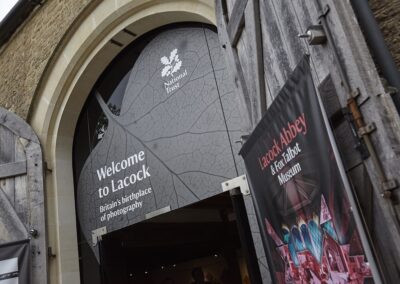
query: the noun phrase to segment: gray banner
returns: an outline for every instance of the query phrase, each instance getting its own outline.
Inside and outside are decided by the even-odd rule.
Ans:
[[[144,48],[130,72],[121,107],[117,115],[98,93],[97,99],[108,121],[108,125],[97,125],[98,130],[103,128],[101,140],[93,150],[83,166],[79,179],[77,193],[78,214],[81,227],[88,242],[92,242],[92,231],[103,227],[108,232],[120,229],[143,220],[147,214],[159,209],[168,207],[172,210],[212,196],[221,192],[220,183],[237,176],[241,167],[236,161],[238,148],[232,141],[240,139],[240,115],[236,105],[236,100],[220,49],[217,34],[207,28],[197,28],[177,28],[160,33]]]

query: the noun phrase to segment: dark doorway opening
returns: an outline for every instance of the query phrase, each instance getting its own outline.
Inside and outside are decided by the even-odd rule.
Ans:
[[[104,236],[99,244],[103,284],[118,283],[162,284],[211,283],[229,284],[250,283],[245,254],[242,248],[236,221],[237,220],[229,193],[223,193],[184,208],[178,209],[150,219]]]

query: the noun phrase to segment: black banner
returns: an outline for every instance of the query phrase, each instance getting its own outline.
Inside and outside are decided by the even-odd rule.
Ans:
[[[21,241],[10,243],[0,245],[0,284],[30,284],[29,243],[29,239]]]
[[[257,127],[241,150],[251,184],[266,249],[269,256],[271,273],[277,283],[363,283],[367,280],[373,282],[370,264],[366,258],[365,252],[346,191],[340,175],[338,166],[318,102],[307,58],[296,67],[291,77],[280,92]]]

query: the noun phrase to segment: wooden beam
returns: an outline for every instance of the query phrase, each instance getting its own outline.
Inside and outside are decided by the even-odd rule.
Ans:
[[[260,5],[259,0],[249,0],[247,8],[245,12],[245,16],[247,39],[250,43],[249,45],[251,49],[251,53],[252,54],[248,55],[253,72],[252,79],[253,77],[252,86],[248,87],[253,88],[257,105],[259,105],[259,109],[254,109],[253,119],[256,122],[258,122],[266,111],[267,107],[266,99],[267,97],[266,92],[266,88],[264,76],[264,60],[263,56],[262,35],[261,27],[260,10]]]
[[[238,40],[239,40],[243,26],[244,26],[244,15],[245,9],[247,5],[248,0],[236,0],[228,23],[227,30],[230,42],[232,47],[236,46]]]
[[[1,223],[0,230],[0,243],[4,243],[17,240],[28,239],[28,232],[26,226],[22,222],[11,203],[1,188],[0,189],[0,225]]]
[[[217,23],[219,38],[225,54],[225,58],[227,59],[228,69],[230,70],[231,76],[234,81],[238,94],[239,102],[239,107],[241,111],[242,117],[242,122],[241,129],[245,132],[249,132],[253,129],[251,117],[251,112],[247,87],[242,85],[246,83],[243,80],[243,72],[241,72],[240,63],[238,58],[236,49],[232,48],[229,38],[227,30],[227,24],[223,15],[223,6],[221,0],[216,0],[216,7]]]
[[[40,143],[35,133],[31,127],[21,118],[19,117],[15,114],[5,109],[0,107],[0,124],[8,129],[17,136],[20,137],[24,138],[29,141],[32,141],[36,143],[41,144]]]
[[[21,175],[26,174],[27,170],[27,164],[26,160],[22,161],[21,161],[10,163],[0,165],[0,179],[2,179],[17,176]]]

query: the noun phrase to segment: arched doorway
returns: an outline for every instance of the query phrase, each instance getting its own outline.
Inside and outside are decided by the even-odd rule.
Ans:
[[[101,73],[123,47],[111,43],[115,39],[120,39],[124,29],[134,32],[129,39],[122,36],[123,46],[150,30],[170,23],[191,21],[207,23],[215,23],[213,4],[199,1],[178,1],[117,1],[107,0],[91,6],[85,11],[84,16],[71,27],[60,43],[56,51],[45,70],[35,96],[29,120],[41,142],[47,166],[46,186],[47,190],[46,202],[48,222],[47,226],[49,238],[50,254],[57,256],[50,259],[50,282],[55,283],[80,283],[74,193],[73,188],[72,151],[73,135],[80,111],[92,87]]]
[[[120,240],[131,234],[140,236],[141,230],[130,227],[161,213],[172,211],[168,221],[169,225],[150,226],[146,222],[137,228],[154,227],[149,237],[172,232],[168,229],[176,220],[176,210],[196,204],[221,193],[221,183],[242,173],[242,165],[236,154],[238,149],[234,142],[241,136],[240,116],[235,97],[221,53],[217,35],[210,26],[194,24],[165,26],[144,35],[129,46],[112,62],[94,86],[79,119],[74,140],[74,159],[76,200],[80,232],[82,278],[89,277],[91,282],[98,269],[95,262],[100,263],[100,270],[105,271],[104,283],[130,283],[132,274],[137,275],[137,271],[123,273],[119,270],[136,260],[129,257],[121,259],[112,254],[120,248],[121,242],[135,254],[149,244],[142,241],[137,247],[134,239]],[[234,270],[230,264],[227,269],[237,273],[236,280],[231,278],[229,283],[240,283],[249,276],[245,268],[241,276],[238,264],[240,258],[232,255],[241,250],[237,231],[219,231],[217,227],[234,226],[235,222],[225,224],[226,216],[214,219],[215,238],[207,240],[208,247],[203,248],[203,252],[209,250],[208,255],[199,255],[195,248],[203,239],[192,236],[192,244],[179,266],[197,263],[199,256],[212,258],[213,251],[223,243],[232,244],[231,255],[219,263],[220,269],[227,263],[236,263]],[[147,266],[164,266],[162,263],[176,263],[180,248],[178,244],[172,246],[167,242],[161,242],[162,248],[177,251],[164,257],[161,263],[147,257]],[[204,220],[200,224],[186,217],[186,230],[200,229],[209,230],[213,227]],[[180,223],[173,238],[177,240],[185,236]],[[224,208],[225,198],[216,212],[234,211],[232,205]],[[147,252],[154,252],[156,248],[149,246]],[[211,260],[203,259],[203,266]],[[177,277],[178,270],[169,278]],[[105,236],[105,246],[100,240]],[[155,280],[149,276],[148,282]]]

